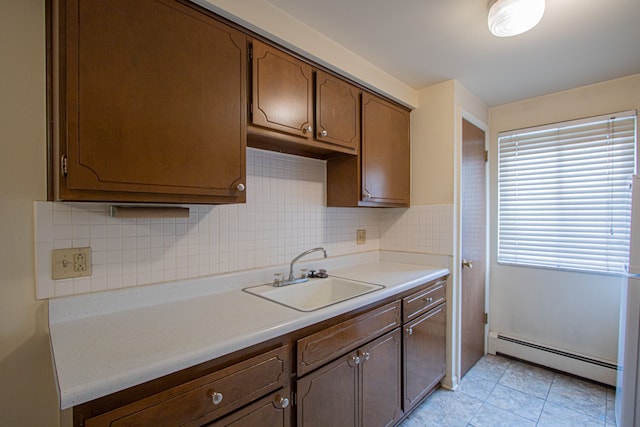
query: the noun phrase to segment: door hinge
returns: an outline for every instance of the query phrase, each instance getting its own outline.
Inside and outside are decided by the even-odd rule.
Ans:
[[[488,160],[489,154],[488,156],[488,152],[486,149],[484,152],[484,161],[487,162]]]
[[[488,313],[484,313],[484,324],[488,324]]]
[[[62,174],[66,179],[68,172],[68,160],[66,155],[63,155],[61,158],[61,170]]]
[[[297,394],[296,392],[292,392],[291,400],[292,404],[292,406],[297,406]]]

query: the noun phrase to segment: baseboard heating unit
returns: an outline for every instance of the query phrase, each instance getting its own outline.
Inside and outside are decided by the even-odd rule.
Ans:
[[[612,386],[616,385],[617,364],[612,362],[570,352],[494,332],[489,332],[488,352],[492,354],[502,354],[551,368]]]

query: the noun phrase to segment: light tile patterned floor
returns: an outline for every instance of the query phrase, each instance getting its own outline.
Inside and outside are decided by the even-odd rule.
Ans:
[[[616,425],[614,411],[615,389],[548,370],[522,362],[498,356],[487,355],[480,360],[463,378],[457,391],[437,390],[424,402],[402,423],[401,427],[549,427],[612,427]]]

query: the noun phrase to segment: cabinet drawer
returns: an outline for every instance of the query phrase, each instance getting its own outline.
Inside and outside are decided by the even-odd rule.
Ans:
[[[284,346],[183,384],[90,419],[86,423],[86,427],[99,426],[180,425],[195,421],[206,422],[214,419],[286,385],[288,378],[288,347]]]
[[[427,288],[417,292],[403,299],[403,321],[406,322],[415,318],[435,307],[445,301],[445,289],[446,279],[442,278]]]
[[[286,427],[290,426],[291,412],[291,406],[289,401],[290,393],[289,388],[272,393],[240,410],[217,421],[206,425],[208,427],[261,427],[265,426],[276,427]],[[194,424],[194,427],[200,424]]]
[[[399,300],[391,303],[301,339],[297,341],[297,375],[300,377],[326,363],[399,326],[401,322],[401,304]]]

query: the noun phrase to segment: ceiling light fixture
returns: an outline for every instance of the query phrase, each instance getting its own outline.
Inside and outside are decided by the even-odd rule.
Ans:
[[[545,7],[545,0],[491,0],[489,4],[488,23],[489,30],[496,36],[501,37],[509,37],[523,33],[535,27],[540,21],[544,13]]]

